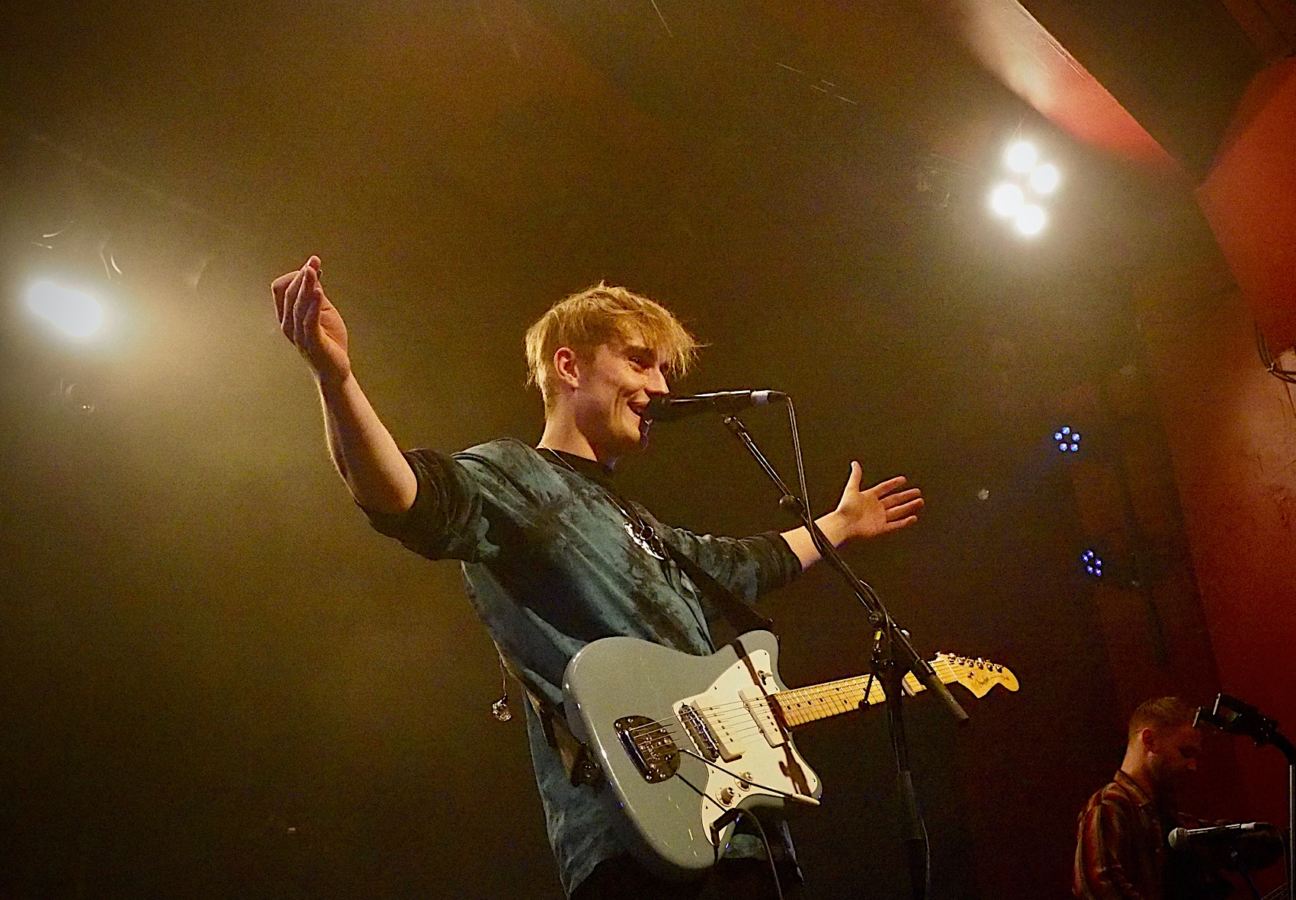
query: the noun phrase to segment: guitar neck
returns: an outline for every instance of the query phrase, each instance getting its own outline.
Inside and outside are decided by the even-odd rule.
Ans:
[[[880,681],[873,676],[859,676],[795,689],[781,691],[771,696],[771,701],[778,706],[784,721],[789,728],[853,711],[864,705],[875,705],[885,702],[886,696]],[[932,663],[942,682],[948,684],[957,680],[957,674],[947,660],[937,659]],[[914,694],[925,689],[912,673],[906,673],[903,680],[906,687]]]

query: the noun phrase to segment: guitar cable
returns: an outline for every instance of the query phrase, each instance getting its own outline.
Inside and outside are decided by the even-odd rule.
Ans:
[[[737,773],[731,771],[699,754],[682,747],[677,748],[680,753],[691,756],[737,780],[762,789],[776,795],[792,801],[812,806],[818,806],[822,804],[815,798],[793,793],[789,793],[754,781]],[[724,809],[724,805],[691,784],[688,784],[692,789]]]
[[[735,812],[740,816],[744,816],[755,825],[765,849],[766,859],[769,865],[771,875],[778,900],[783,900],[783,894],[780,880],[774,858],[771,844],[763,825],[755,814],[749,810],[741,808],[735,808]]]
[[[785,900],[774,857],[772,846],[767,833],[758,817],[749,810],[739,807],[733,807],[725,812],[722,817],[738,818],[744,816],[755,825],[764,849],[766,861],[770,868],[771,877],[774,884],[777,900]],[[676,776],[700,796],[711,801],[717,806],[724,808],[724,805],[699,788],[690,781],[677,773]],[[714,764],[698,755],[685,750],[681,752],[687,753],[710,765]],[[790,797],[795,797],[766,787],[766,789]],[[718,844],[716,862],[721,861]],[[713,823],[713,833],[717,832]],[[715,766],[722,771],[726,771],[721,767]],[[746,783],[756,785],[755,781]]]

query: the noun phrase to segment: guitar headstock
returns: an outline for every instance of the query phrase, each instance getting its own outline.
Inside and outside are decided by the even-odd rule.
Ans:
[[[1005,666],[980,658],[972,658],[943,653],[938,653],[933,664],[943,681],[956,681],[978,698],[984,697],[994,686],[1002,686],[1009,691],[1016,692],[1020,687],[1015,675]]]

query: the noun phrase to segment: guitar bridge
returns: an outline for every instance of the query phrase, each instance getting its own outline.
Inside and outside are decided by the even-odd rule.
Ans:
[[[720,749],[711,731],[703,718],[694,707],[688,704],[681,704],[678,713],[679,718],[701,755],[711,762],[715,762],[720,756]]]
[[[648,783],[658,783],[671,777],[677,772],[679,765],[679,749],[662,723],[656,723],[644,716],[627,716],[616,720],[614,724],[614,731],[642,776]]]

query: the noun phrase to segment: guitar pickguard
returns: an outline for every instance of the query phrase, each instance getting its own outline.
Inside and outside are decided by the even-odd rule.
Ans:
[[[738,807],[781,806],[788,797],[815,805],[820,782],[797,752],[767,696],[786,689],[777,676],[777,641],[769,632],[752,632],[710,656],[696,656],[631,638],[611,637],[591,643],[570,661],[564,677],[565,708],[574,734],[582,740],[607,779],[606,799],[614,805],[622,837],[639,861],[666,878],[696,877],[714,865],[734,829],[733,812]]]
[[[714,827],[726,812],[740,805],[778,805],[788,794],[814,801],[820,791],[819,781],[796,750],[766,697],[778,688],[770,652],[755,648],[726,668],[703,692],[683,698],[673,707],[678,718],[695,717],[703,724],[703,739],[687,749],[706,759],[705,778],[698,818],[704,832],[716,847],[728,837],[728,829]],[[695,729],[685,729],[692,738]]]

